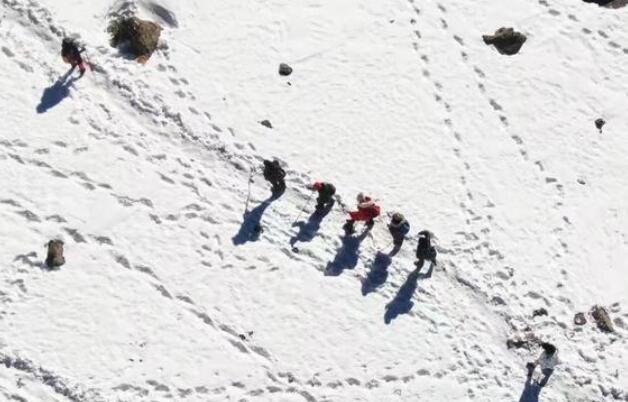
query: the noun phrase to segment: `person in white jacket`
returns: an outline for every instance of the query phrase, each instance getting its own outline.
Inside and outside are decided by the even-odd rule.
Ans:
[[[544,342],[540,344],[543,350],[537,360],[532,363],[528,363],[528,379],[531,379],[532,376],[536,367],[539,366],[544,377],[538,382],[539,387],[544,387],[547,383],[555,368],[560,362],[558,358],[557,349],[555,346],[548,342]]]

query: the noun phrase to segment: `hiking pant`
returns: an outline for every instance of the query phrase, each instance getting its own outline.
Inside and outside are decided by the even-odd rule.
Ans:
[[[86,71],[86,67],[84,61],[82,58],[78,59],[71,59],[67,57],[63,57],[64,62],[68,64],[70,64],[72,69],[76,68],[78,65],[81,74],[82,74]]]
[[[317,198],[317,203],[316,208],[319,209],[323,209],[325,206],[333,201],[333,197],[332,195],[324,194],[320,194]]]
[[[353,211],[349,213],[350,217],[351,220],[356,221],[371,221],[377,216],[370,211],[365,209],[358,209],[357,211]]]
[[[404,234],[397,230],[389,229],[389,231],[393,239],[393,244],[396,246],[401,246],[404,240],[405,236]]]
[[[545,368],[547,369],[542,369],[542,371],[543,377],[539,383],[540,388],[541,387],[544,387],[547,383],[554,370],[549,368]]]
[[[272,192],[274,193],[281,192],[286,189],[285,181],[283,180],[272,180],[271,182],[270,180],[272,187]]]

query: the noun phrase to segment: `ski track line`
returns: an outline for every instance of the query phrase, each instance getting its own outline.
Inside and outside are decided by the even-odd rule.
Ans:
[[[65,400],[73,402],[104,402],[105,400],[96,390],[92,389],[86,390],[81,384],[74,384],[51,371],[39,366],[31,360],[14,355],[12,356],[0,351],[0,364],[4,365],[7,369],[13,369],[27,374],[36,379],[49,388],[56,394],[65,398]],[[21,400],[16,398],[15,400]]]
[[[489,198],[486,202],[486,206],[478,206],[474,192],[469,186],[466,174],[462,173],[460,181],[465,191],[467,200],[460,203],[460,208],[467,217],[468,232],[461,232],[462,241],[466,246],[455,243],[453,249],[445,249],[441,251],[446,254],[462,253],[468,256],[472,266],[484,266],[489,260],[502,261],[505,257],[502,252],[492,246],[473,231],[474,226],[480,226],[479,232],[484,236],[490,234],[490,227],[484,227],[482,223],[484,219],[491,220],[490,209],[493,205]],[[417,39],[413,44],[413,48],[420,55],[424,79],[434,87],[435,101],[440,104],[446,117],[442,120],[455,141],[452,150],[456,157],[461,162],[461,172],[468,172],[472,170],[471,164],[465,159],[462,144],[462,134],[456,129],[452,113],[452,106],[444,97],[444,85],[434,79],[434,75],[430,68],[430,60],[428,55],[420,52],[420,45],[421,35],[420,31],[414,30]],[[482,305],[490,304],[490,299],[487,294],[481,292],[479,287],[472,285],[468,280],[461,284],[483,300]],[[421,18],[421,10],[415,6],[413,0],[409,0],[415,14]],[[459,282],[462,278],[460,272],[454,272],[454,279]],[[489,288],[503,285],[499,282],[490,284]],[[503,280],[507,278],[502,275],[495,275],[495,277]],[[484,208],[488,208],[487,212],[475,212]],[[457,271],[456,266],[452,264],[452,268]]]
[[[610,39],[610,35],[601,30],[593,31],[595,30],[589,28],[579,20],[577,16],[571,13],[563,6],[561,11],[549,4],[547,0],[538,0],[538,4],[546,8],[548,14],[559,19],[561,18],[572,25],[579,25],[581,32],[595,40],[596,39],[595,34],[600,38],[607,41],[608,51],[615,52],[615,54],[620,55],[620,50],[623,55],[628,56],[628,47],[623,47],[614,40]],[[592,3],[590,4],[586,4],[583,6],[594,7],[600,7],[596,4]],[[579,2],[575,4],[581,5]]]
[[[468,217],[467,222],[471,227],[479,225],[480,227],[479,232],[486,236],[490,233],[490,228],[482,226],[482,222],[485,218],[490,221],[493,219],[490,210],[494,205],[490,199],[486,202],[485,206],[472,205],[476,204],[474,193],[468,186],[466,175],[461,175],[461,182],[467,190],[467,201],[461,204],[461,208]],[[491,246],[489,242],[480,238],[472,229],[470,232],[463,234],[466,245],[471,241],[477,242],[477,245],[455,250],[461,251],[469,255],[474,265],[486,265],[477,263],[492,260],[498,262],[506,258],[501,251]],[[421,53],[420,57],[424,66],[424,77],[431,82],[435,89],[435,100],[442,105],[448,117],[443,122],[449,129],[456,141],[460,143],[462,140],[462,136],[459,131],[454,128],[454,123],[451,116],[452,108],[451,104],[444,100],[444,96],[443,92],[444,86],[442,83],[432,80],[434,75],[429,68],[429,56]],[[462,157],[461,147],[455,147],[454,152],[458,159],[462,161],[464,171],[471,171],[471,164]],[[476,250],[485,250],[485,257],[481,260],[477,260]],[[446,32],[450,25],[445,19],[442,19],[442,27]],[[504,279],[512,275],[507,272],[505,273],[496,275],[497,278]],[[415,50],[419,53],[419,43],[414,41],[413,45]],[[490,208],[486,213],[476,213],[483,208]],[[413,6],[415,13],[420,16],[421,10]],[[445,8],[439,4],[438,10],[444,13]],[[418,30],[414,33],[420,41],[421,35]],[[455,38],[456,43],[460,44],[461,39],[456,36]],[[489,287],[490,288],[500,283],[491,283]],[[527,151],[523,150],[522,155],[528,155]],[[500,115],[499,119],[503,124],[504,120]],[[562,185],[558,189],[562,192]],[[413,1],[409,0],[411,5]]]
[[[506,131],[512,130],[509,125],[507,117],[502,106],[495,99],[490,97],[483,82],[485,75],[479,66],[471,64],[469,55],[465,51],[464,40],[458,35],[449,33],[449,26],[447,8],[436,3],[437,13],[441,13],[441,28],[461,49],[460,53],[462,62],[469,66],[477,80],[477,88],[494,112]],[[471,266],[488,266],[491,260],[498,264],[507,257],[498,250],[490,246],[490,242],[478,238],[471,229],[465,236],[465,242],[475,241],[477,246],[461,250],[469,256]],[[491,305],[493,310],[504,319],[513,330],[517,332],[529,325],[530,321],[528,317],[522,317],[515,314],[499,311],[504,305],[503,299],[497,295],[492,298],[480,291],[477,296],[485,299],[486,305]],[[584,370],[569,370],[569,383],[574,383],[581,387],[593,383],[601,383],[614,384],[613,377],[603,377],[598,374],[596,379]],[[544,179],[546,183],[554,185],[556,195],[559,200],[553,207],[563,216],[563,226],[555,228],[553,232],[558,234],[568,229],[569,222],[561,212],[564,206],[564,186],[555,178],[547,175]],[[433,75],[429,69],[429,57],[423,53],[421,57],[424,67],[424,77],[433,83],[435,90],[435,98],[443,107],[448,114],[452,111],[452,107],[442,96],[443,85],[432,79]],[[537,330],[542,333],[548,330],[561,332],[566,342],[570,342],[574,335],[574,330],[568,330],[568,325],[554,318],[550,321],[543,323],[535,323]],[[482,288],[489,289],[508,289],[507,281],[512,275],[512,269],[506,266],[504,271],[497,271],[491,275],[492,281],[488,281]],[[566,304],[571,309],[572,303],[562,297],[557,299],[549,295],[550,300],[540,295],[534,290],[529,290],[525,295],[534,299],[543,298],[546,306]],[[524,160],[530,161],[529,153],[522,138],[512,134],[511,139],[520,147],[520,154]],[[483,217],[477,214],[471,209],[462,204],[461,206],[469,216],[468,223],[481,222]],[[453,120],[449,118],[444,121],[457,140],[461,140],[460,134],[453,129]],[[529,304],[516,293],[509,293],[512,303]],[[422,11],[414,4],[415,0],[407,0],[418,18],[422,18]],[[569,253],[568,245],[556,236],[559,247],[564,253]],[[415,51],[419,52],[420,31],[414,30],[417,39],[413,44]],[[486,249],[487,253],[482,260],[477,260],[475,250]],[[536,160],[533,164],[541,174],[546,174],[545,169],[540,162]],[[475,292],[480,289],[466,280],[466,278],[462,282]],[[473,203],[473,194],[469,188],[468,194],[469,202]],[[488,235],[490,228],[479,229],[484,235]],[[455,154],[460,158],[461,153],[459,149],[454,149]],[[467,172],[470,168],[468,163],[464,161],[464,166]],[[555,258],[563,257],[561,253],[556,253]],[[566,270],[561,270],[561,275],[567,275]],[[581,369],[585,365],[577,364],[577,368]],[[462,180],[466,187],[466,180],[463,175]],[[491,220],[491,215],[487,213],[486,217]],[[611,344],[602,340],[602,348],[604,343]],[[455,274],[457,280],[462,279]],[[503,280],[496,283],[495,279]],[[488,206],[492,205],[489,199]],[[585,398],[589,397],[582,396],[577,398]],[[612,384],[607,387],[612,389]]]

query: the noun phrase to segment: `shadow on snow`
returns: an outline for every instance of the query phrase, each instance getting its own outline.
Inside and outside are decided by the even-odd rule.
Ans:
[[[519,402],[539,402],[539,398],[540,392],[542,388],[535,382],[528,378],[525,384],[525,386],[521,396]]]
[[[261,220],[266,210],[277,197],[273,196],[263,201],[257,206],[244,214],[241,226],[237,234],[232,239],[234,245],[241,245],[250,242],[257,241],[263,231],[261,224]]]
[[[36,108],[37,113],[42,114],[61,103],[65,98],[69,96],[71,87],[78,79],[78,78],[70,76],[74,69],[70,69],[67,73],[62,76],[52,85],[46,88],[42,94],[40,101]]]
[[[405,282],[400,288],[394,299],[386,305],[386,309],[384,317],[385,324],[388,324],[400,315],[409,313],[414,305],[412,298],[418,286],[418,279],[426,279],[431,277],[435,264],[431,263],[428,270],[425,274],[420,273],[420,266],[409,274]]]
[[[376,290],[376,288],[382,285],[386,282],[388,275],[388,268],[392,262],[392,254],[388,254],[378,251],[372,264],[371,268],[366,277],[362,282],[362,295],[366,296],[368,294]]]
[[[346,235],[342,238],[342,242],[341,246],[338,250],[334,260],[328,263],[326,268],[325,275],[328,276],[338,276],[346,269],[352,269],[356,267],[359,259],[359,248],[364,239],[366,238],[370,231],[370,229],[366,229],[358,236]]]
[[[293,226],[298,227],[299,229],[298,233],[290,239],[290,243],[292,247],[298,242],[307,242],[312,241],[318,232],[322,221],[329,213],[333,207],[333,203],[331,203],[324,208],[324,209],[320,211],[316,211],[312,213],[306,222],[301,221],[293,224]]]

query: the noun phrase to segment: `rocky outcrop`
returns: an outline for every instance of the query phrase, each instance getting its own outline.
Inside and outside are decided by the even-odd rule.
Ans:
[[[47,257],[45,262],[48,267],[52,269],[57,268],[61,266],[65,263],[64,252],[64,245],[63,241],[59,240],[50,240],[47,245],[48,249]]]
[[[162,28],[159,24],[149,21],[144,20],[134,17],[122,17],[112,21],[108,27],[108,31],[111,36],[111,45],[114,47],[122,47],[130,53],[135,56],[138,61],[143,64],[149,59],[158,46]]]
[[[584,2],[597,4],[604,7],[608,8],[617,9],[625,6],[628,5],[628,0],[583,0]]]
[[[614,332],[614,328],[613,323],[607,311],[604,307],[599,306],[595,305],[591,310],[591,315],[595,321],[599,329],[604,332]]]
[[[495,46],[500,54],[511,55],[517,54],[527,39],[527,37],[521,33],[516,31],[512,28],[501,27],[492,35],[483,35],[483,39],[486,44]]]
[[[279,66],[279,70],[278,71],[281,76],[288,76],[293,72],[293,68],[289,66],[289,65],[285,63],[281,63]]]
[[[574,316],[574,324],[580,326],[585,325],[587,322],[586,318],[584,313],[580,312]]]

